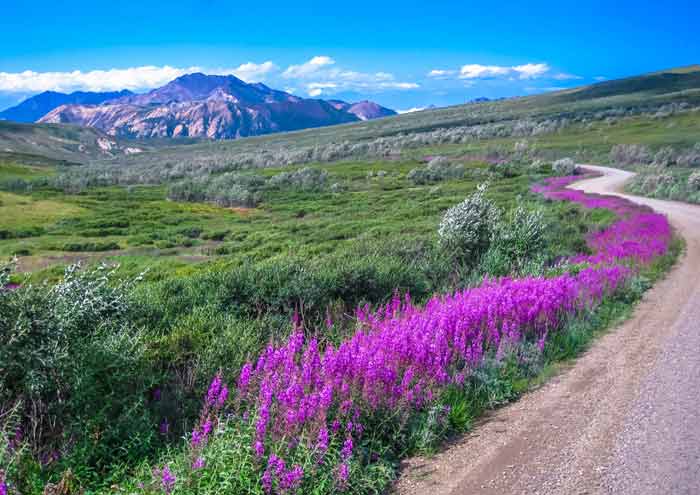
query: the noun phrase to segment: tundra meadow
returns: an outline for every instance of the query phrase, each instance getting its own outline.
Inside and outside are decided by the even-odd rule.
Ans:
[[[653,76],[562,93],[446,108],[363,123],[225,142],[156,147],[141,155],[80,161],[87,129],[45,125],[0,127],[9,135],[29,133],[31,143],[77,143],[41,157],[31,151],[0,153],[0,253],[9,261],[0,274],[0,495],[105,493],[194,494],[237,493],[268,494],[385,493],[397,475],[402,458],[438,450],[444,440],[470,429],[476,418],[537,386],[612,324],[627,316],[644,291],[668,270],[683,247],[664,216],[620,198],[584,194],[567,187],[591,174],[579,163],[605,163],[643,171],[630,188],[651,195],[694,200],[700,101],[698,75],[670,78]]]

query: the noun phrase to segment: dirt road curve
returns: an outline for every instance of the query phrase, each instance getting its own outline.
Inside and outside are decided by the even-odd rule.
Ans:
[[[603,337],[567,371],[515,403],[496,412],[470,434],[431,459],[410,459],[395,489],[395,494],[500,494],[586,494],[663,495],[700,494],[700,206],[623,195],[616,192],[632,173],[602,167],[590,167],[605,173],[604,177],[584,181],[571,186],[589,192],[619,194],[666,214],[687,242],[687,253],[668,277],[650,290],[629,321]]]

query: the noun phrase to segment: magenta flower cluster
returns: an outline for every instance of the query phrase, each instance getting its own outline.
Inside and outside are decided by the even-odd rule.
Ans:
[[[550,199],[577,203],[586,208],[604,208],[614,212],[619,219],[606,229],[591,234],[587,240],[594,255],[578,255],[571,260],[575,263],[606,264],[629,262],[647,264],[657,257],[666,254],[672,237],[671,227],[665,216],[655,213],[649,208],[635,204],[623,198],[618,197],[587,194],[579,190],[567,189],[566,186],[581,179],[581,175],[546,179],[544,183],[533,186],[532,190]]]
[[[175,476],[167,465],[160,469],[154,469],[153,474],[154,478],[160,486],[162,492],[169,495],[173,492],[177,480]]]
[[[319,466],[332,461],[338,492],[346,488],[357,442],[362,438],[366,419],[383,415],[408,416],[431,405],[445,387],[461,384],[480,366],[487,355],[498,356],[524,341],[533,342],[543,349],[550,335],[560,330],[567,319],[594,308],[624,285],[633,273],[634,264],[645,263],[666,252],[672,232],[666,218],[621,199],[588,195],[563,188],[580,177],[555,178],[534,189],[552,199],[574,201],[588,208],[609,208],[621,217],[609,228],[590,236],[588,241],[593,254],[577,256],[575,261],[588,263],[577,273],[551,277],[506,278],[486,281],[478,287],[432,298],[422,307],[413,304],[408,296],[396,296],[384,307],[372,312],[368,307],[358,309],[356,315],[358,323],[355,333],[337,346],[322,347],[316,338],[306,339],[295,317],[295,332],[282,346],[268,346],[255,362],[247,363],[240,372],[235,402],[240,417],[251,422],[255,435],[251,447],[262,471],[261,484],[267,493],[292,493],[299,486],[305,474],[300,465],[288,466],[288,461],[300,446],[313,453]],[[201,451],[229,395],[219,373],[214,379],[208,392],[200,422],[192,435],[191,444],[195,452]],[[339,454],[327,456],[331,445],[335,445]]]

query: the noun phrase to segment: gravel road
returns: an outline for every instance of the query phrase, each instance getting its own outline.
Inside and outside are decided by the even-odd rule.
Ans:
[[[633,174],[611,168],[586,166],[604,173],[603,177],[582,181],[571,186],[589,192],[620,195],[664,213],[686,241],[687,252],[668,276],[647,293],[631,319],[601,338],[567,370],[551,380],[546,385],[484,419],[470,434],[454,442],[436,456],[408,460],[394,489],[394,494],[466,494],[582,494],[663,495],[700,494],[700,207],[676,202],[634,197],[617,192]]]

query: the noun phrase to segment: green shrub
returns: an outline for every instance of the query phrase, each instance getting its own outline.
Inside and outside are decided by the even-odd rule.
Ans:
[[[542,265],[542,256],[545,245],[545,234],[547,227],[542,210],[528,209],[520,202],[515,208],[506,213],[494,230],[490,247],[484,257],[482,264],[485,272],[494,276],[503,276],[513,273],[521,273],[528,264],[536,263],[533,268],[537,266],[537,260]]]
[[[62,250],[70,252],[97,252],[113,250],[119,250],[120,248],[119,244],[115,242],[111,242],[70,242],[63,245]]]
[[[501,211],[485,195],[487,188],[487,184],[481,184],[475,192],[461,203],[447,210],[442,219],[439,227],[438,234],[441,245],[469,264],[476,264],[484,253],[488,250],[492,237],[500,219]]]
[[[112,272],[103,267],[82,272],[76,264],[68,268],[62,280],[55,286],[24,286],[12,291],[0,291],[0,392],[0,411],[15,408],[24,439],[35,458],[61,452],[49,467],[53,468],[72,467],[77,477],[84,481],[103,482],[111,466],[137,461],[152,452],[158,441],[156,430],[157,421],[147,404],[148,390],[162,379],[148,366],[144,334],[129,327],[126,317],[129,311],[126,294],[132,283],[111,285]]]
[[[465,169],[463,165],[459,164],[453,164],[447,157],[438,156],[430,160],[426,168],[419,168],[413,169],[407,174],[407,179],[419,185],[437,182],[452,179],[458,179],[464,177],[465,173]]]
[[[552,170],[555,175],[562,176],[569,176],[574,175],[576,169],[576,165],[572,158],[563,158],[555,161],[552,165]]]

